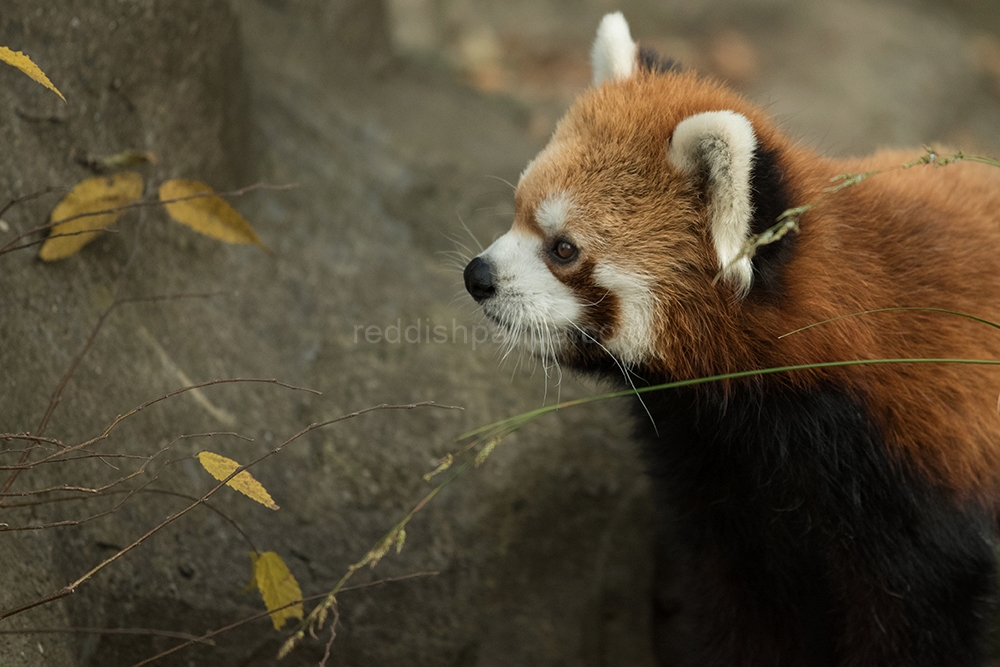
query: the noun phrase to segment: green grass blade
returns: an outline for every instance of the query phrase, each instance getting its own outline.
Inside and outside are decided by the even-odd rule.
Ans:
[[[843,319],[856,317],[876,313],[896,311],[919,311],[941,313],[960,317],[972,320],[989,326],[995,328],[1000,329],[1000,324],[969,314],[951,310],[938,308],[920,307],[887,307],[856,312],[831,318],[810,324],[778,336],[779,339],[819,326]]]
[[[735,379],[808,370],[867,365],[900,364],[948,364],[1000,366],[1000,360],[989,359],[933,358],[887,358],[883,359],[850,360],[793,365],[729,373],[624,390],[570,400],[516,415],[481,427],[460,436],[459,440],[474,438],[483,439],[484,433],[490,438],[505,437],[527,423],[545,414],[558,410],[603,400]]]

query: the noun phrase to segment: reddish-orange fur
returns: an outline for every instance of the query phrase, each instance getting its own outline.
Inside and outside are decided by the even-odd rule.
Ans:
[[[753,369],[841,360],[914,357],[1000,359],[1000,331],[948,314],[909,311],[872,314],[840,320],[786,337],[778,337],[804,325],[865,310],[901,306],[949,309],[1000,322],[1000,169],[973,163],[899,168],[923,151],[884,152],[862,160],[829,160],[791,142],[762,111],[731,91],[689,73],[639,73],[628,79],[606,83],[585,93],[557,129],[551,148],[541,154],[518,188],[516,227],[537,232],[532,213],[542,198],[562,188],[573,193],[575,208],[565,228],[580,241],[585,261],[606,261],[654,277],[656,357],[646,365],[663,375],[680,379]],[[817,202],[801,219],[793,255],[784,269],[782,295],[776,300],[739,299],[731,287],[711,284],[718,268],[706,222],[693,231],[692,217],[705,221],[706,208],[698,189],[668,164],[665,154],[674,126],[691,115],[710,110],[733,110],[750,119],[761,148],[776,152],[793,206]],[[1000,368],[968,365],[896,364],[788,373],[779,381],[807,387],[830,377],[869,411],[889,448],[918,466],[933,482],[963,498],[977,498],[995,511],[1000,484]],[[878,169],[890,170],[835,193],[827,193],[836,175]]]

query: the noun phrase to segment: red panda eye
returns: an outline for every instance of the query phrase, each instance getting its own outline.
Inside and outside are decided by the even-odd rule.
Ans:
[[[567,240],[565,239],[560,239],[555,244],[552,251],[556,258],[563,261],[569,261],[575,258],[578,252],[576,246]]]

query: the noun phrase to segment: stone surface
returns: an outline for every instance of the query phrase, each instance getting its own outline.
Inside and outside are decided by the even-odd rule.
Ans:
[[[116,291],[123,297],[219,293],[215,296],[123,305],[110,315],[69,385],[45,434],[73,443],[99,433],[116,415],[181,385],[226,377],[274,377],[324,392],[322,397],[260,385],[228,385],[172,398],[123,422],[98,451],[146,456],[183,434],[236,431],[254,442],[222,436],[173,442],[151,488],[196,497],[212,484],[189,456],[206,447],[245,462],[306,425],[378,403],[433,400],[466,408],[372,414],[309,434],[254,471],[283,508],[273,513],[234,493],[219,493],[211,505],[238,524],[246,537],[212,511],[194,511],[80,587],[76,595],[0,623],[11,628],[148,628],[198,634],[262,610],[258,595],[246,592],[250,549],[275,550],[285,558],[307,594],[323,593],[431,488],[422,478],[464,430],[556,400],[556,380],[498,369],[495,352],[464,338],[480,319],[459,296],[460,276],[447,256],[467,219],[487,239],[510,214],[509,186],[538,144],[524,135],[524,111],[394,60],[375,38],[341,51],[335,4],[239,2],[248,66],[241,71],[235,16],[225,4],[110,3],[85,10],[66,3],[27,20],[22,43],[7,29],[6,42],[31,53],[71,100],[65,107],[11,73],[2,122],[11,134],[6,188],[18,195],[52,183],[72,183],[88,174],[67,158],[74,145],[100,156],[131,148],[152,151],[160,160],[143,171],[151,184],[173,176],[199,178],[222,190],[258,180],[299,185],[295,190],[257,192],[235,202],[275,253],[221,245],[168,222],[156,208],[122,218],[118,229],[62,263],[42,266],[29,250],[3,256],[2,431],[35,430],[50,395]],[[498,448],[486,465],[452,485],[410,526],[405,550],[380,564],[373,576],[435,575],[344,594],[333,664],[595,664],[601,654],[636,665],[650,662],[649,648],[634,639],[645,628],[649,509],[641,470],[620,423],[603,407],[529,425]],[[108,517],[81,526],[2,535],[0,552],[21,583],[3,590],[4,608],[56,591],[187,503],[184,498],[141,493]],[[13,667],[49,656],[53,664],[130,665],[176,643],[176,638],[139,635],[48,634],[17,636],[0,651],[0,663]],[[215,646],[190,648],[162,664],[269,665],[283,637],[264,618],[218,638]],[[22,474],[15,492],[62,483],[96,486],[121,474],[92,460]],[[2,512],[12,526],[83,517],[110,507],[101,500]],[[72,84],[86,53],[59,51],[78,14],[81,26],[118,24],[111,34],[93,28],[84,47],[96,59],[88,86]],[[44,221],[53,197],[6,213],[13,234]],[[446,342],[405,343],[407,327],[445,326]],[[308,642],[287,664],[316,664],[322,642]],[[117,77],[130,96],[130,107],[106,89]],[[356,327],[380,329],[383,341],[370,343]],[[20,118],[20,105],[59,122]],[[590,392],[566,378],[563,397]],[[377,12],[364,23],[378,29]]]

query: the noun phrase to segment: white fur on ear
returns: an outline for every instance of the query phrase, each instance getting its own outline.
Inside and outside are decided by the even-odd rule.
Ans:
[[[752,125],[745,116],[731,111],[713,111],[693,115],[680,122],[675,128],[668,152],[668,160],[681,171],[691,176],[703,174],[707,180],[709,215],[711,230],[720,269],[724,278],[734,283],[739,294],[743,297],[749,291],[752,280],[751,259],[737,257],[750,235],[753,210],[750,183],[753,160],[757,142]]]
[[[591,50],[591,61],[593,73],[593,85],[598,85],[607,80],[614,79],[627,78],[635,72],[637,47],[630,34],[629,27],[622,13],[616,12],[604,16],[599,26],[596,38]]]

